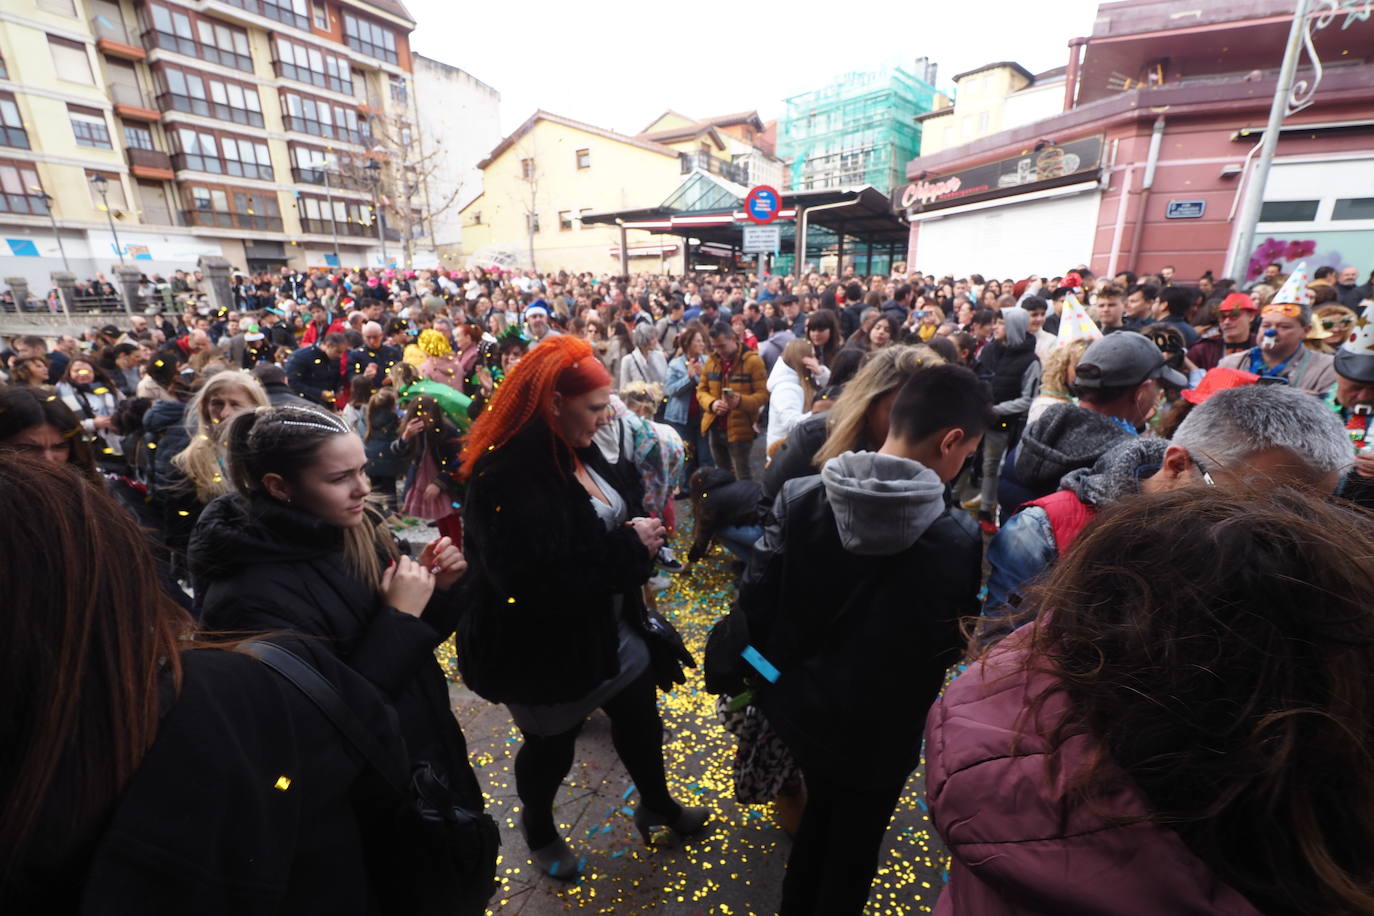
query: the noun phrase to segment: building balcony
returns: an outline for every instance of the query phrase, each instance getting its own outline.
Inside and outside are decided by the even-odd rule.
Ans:
[[[748,169],[710,155],[698,152],[699,153],[679,153],[681,174],[689,174],[697,168],[740,185],[748,185]]]
[[[361,238],[376,238],[377,234],[376,228],[372,225],[353,221],[333,221],[308,217],[301,217],[302,231],[307,234],[324,235],[337,235]]]
[[[333,169],[293,167],[291,171],[293,182],[299,184],[307,184],[319,186],[325,186],[327,176],[328,182],[328,187],[333,190],[367,191],[366,183],[362,180]]]
[[[270,165],[262,165],[195,154],[178,153],[170,156],[172,167],[177,170],[187,170],[219,175],[268,181],[274,180],[275,176]]]
[[[309,20],[304,16],[297,13],[287,5],[280,5],[270,0],[224,0],[229,4],[249,12],[269,18],[308,33],[312,31]]]
[[[151,29],[143,33],[142,38],[144,45],[149,48],[156,48],[181,54],[249,73],[253,73],[253,64],[249,56],[226,50],[185,37],[157,30]]]
[[[366,140],[366,135],[360,131],[284,113],[283,120],[286,130],[307,134],[311,136],[325,138],[362,146]]]
[[[126,155],[131,171],[136,177],[157,180],[170,180],[174,178],[174,174],[171,159],[167,153],[157,150],[127,147]]]
[[[145,49],[136,45],[124,26],[123,21],[115,22],[102,15],[97,15],[91,19],[91,28],[97,39],[97,50],[108,56],[131,61],[140,61],[146,59],[147,53]]]
[[[281,217],[256,214],[246,214],[229,211],[221,211],[194,209],[181,211],[185,225],[212,228],[273,231],[280,232],[283,228]]]
[[[206,99],[194,98],[170,92],[165,92],[156,97],[157,106],[164,110],[178,111],[232,122],[260,128],[265,125],[261,112],[236,108]]]
[[[161,119],[161,113],[137,87],[122,83],[108,83],[108,90],[117,115],[135,120],[150,121],[157,121]]]
[[[398,55],[396,51],[364,40],[358,37],[345,34],[343,43],[348,47],[364,55],[392,64],[398,64]]]
[[[351,96],[354,94],[353,84],[351,78],[346,80],[329,74],[300,67],[294,64],[274,60],[273,65],[274,73],[280,78],[292,80]]]

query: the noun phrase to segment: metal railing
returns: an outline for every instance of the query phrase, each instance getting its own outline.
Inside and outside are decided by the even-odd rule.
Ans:
[[[223,211],[192,209],[180,211],[187,225],[216,228],[227,228],[250,229],[273,231],[282,231],[283,227],[282,219],[277,216],[239,213],[231,211]]]
[[[157,48],[185,55],[249,73],[253,72],[253,64],[250,56],[203,43],[194,39],[150,28],[141,35],[146,48]]]
[[[265,126],[261,112],[236,108],[206,99],[199,99],[171,92],[166,92],[157,96],[156,100],[159,107],[165,110],[174,110],[233,122],[259,128]]]

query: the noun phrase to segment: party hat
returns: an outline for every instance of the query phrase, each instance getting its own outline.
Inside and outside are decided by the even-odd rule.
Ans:
[[[1056,347],[1062,347],[1075,340],[1084,339],[1091,341],[1102,338],[1103,334],[1074,295],[1069,294],[1065,296],[1065,302],[1061,316],[1057,339]]]
[[[1355,322],[1345,341],[1335,355],[1335,371],[1343,377],[1359,382],[1374,383],[1374,323],[1366,316],[1361,316]]]
[[[1301,262],[1289,275],[1282,286],[1271,300],[1271,304],[1278,305],[1290,304],[1302,306],[1310,309],[1313,304],[1312,294],[1308,287],[1310,280],[1307,269],[1306,262]]]

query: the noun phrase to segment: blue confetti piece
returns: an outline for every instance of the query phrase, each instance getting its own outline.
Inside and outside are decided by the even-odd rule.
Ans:
[[[622,795],[622,800],[628,800],[636,790],[635,786],[632,782]]]
[[[604,835],[605,834],[610,833],[613,829],[611,825],[607,824],[601,828],[600,833]]]
[[[929,810],[926,802],[923,797],[918,796],[917,801],[918,805],[924,812]]]
[[[623,857],[624,853],[619,851],[612,854],[612,858],[618,858]]]
[[[626,816],[633,817],[634,815],[634,810],[627,806],[620,809]]]

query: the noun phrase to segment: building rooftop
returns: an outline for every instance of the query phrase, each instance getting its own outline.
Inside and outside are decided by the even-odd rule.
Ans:
[[[635,146],[645,150],[676,158],[679,152],[663,145],[646,139],[626,135],[539,109],[535,112],[518,128],[499,143],[486,158],[477,164],[477,168],[484,169],[530,131],[538,121],[543,120],[569,127],[609,139]]]
[[[952,81],[957,83],[963,78],[992,69],[1008,68],[1020,74],[1028,81],[1034,81],[1035,76],[1020,64],[1013,61],[997,61],[980,66],[953,76]]]

